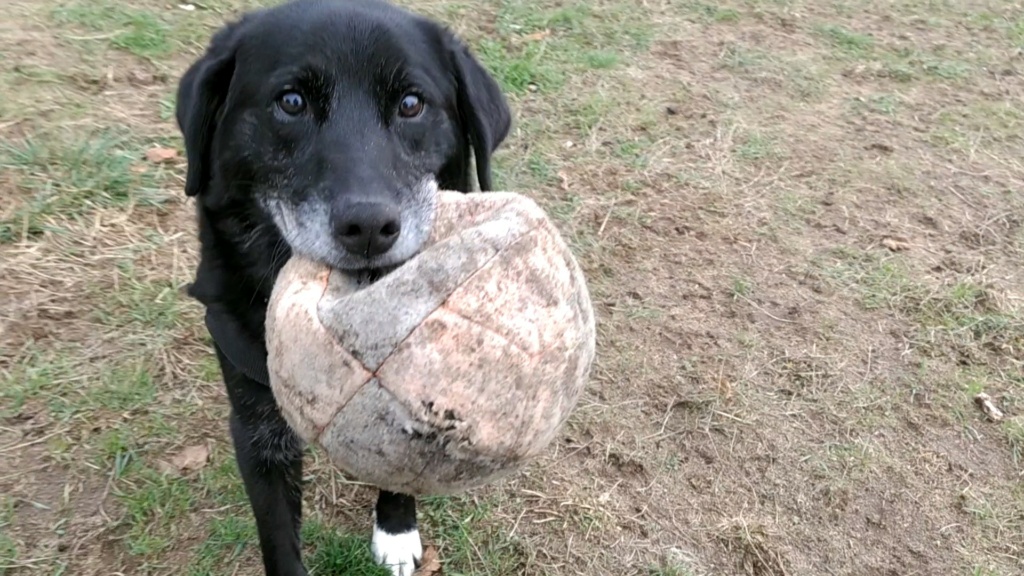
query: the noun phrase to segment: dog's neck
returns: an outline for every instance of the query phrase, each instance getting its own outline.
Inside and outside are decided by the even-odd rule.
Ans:
[[[238,239],[247,237],[246,232],[256,232],[255,226],[237,218],[211,218],[201,204],[197,210],[201,250],[195,280],[188,290],[189,295],[208,308],[215,307],[234,317],[252,337],[262,341],[266,309],[277,274],[291,255],[291,250],[272,224],[249,236],[252,240],[245,242]]]

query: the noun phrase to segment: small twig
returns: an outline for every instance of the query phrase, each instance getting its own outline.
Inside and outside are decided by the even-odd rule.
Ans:
[[[780,318],[775,316],[768,312],[751,300],[745,296],[737,294],[738,297],[746,301],[752,306],[774,320],[785,323],[789,323],[793,324],[797,323],[796,321]]]
[[[646,441],[664,434],[667,423],[672,414],[673,408],[678,404],[677,400],[673,399],[673,401],[669,403],[668,407],[666,408],[665,415],[662,422],[661,426],[658,432],[641,438],[641,441]]]
[[[45,441],[61,433],[63,431],[56,431],[31,441],[26,442],[14,445],[10,445],[2,448],[0,448],[0,454],[34,445]]]
[[[598,236],[602,236],[611,214],[614,208],[613,205],[607,212],[597,233]]]
[[[733,415],[717,410],[712,410],[712,414],[713,413],[744,424],[751,425],[752,423],[748,421]]]
[[[515,522],[508,536],[509,539],[513,538],[523,517],[526,512],[525,507],[520,513]]]
[[[11,564],[0,564],[0,569],[7,570],[15,569],[33,565],[43,562],[59,559],[62,556],[50,556],[48,557],[32,558],[24,560],[21,560]]]
[[[872,363],[872,355],[873,347],[869,346],[868,353],[867,363],[865,371],[861,382],[862,386],[865,382],[866,384],[871,375]]]
[[[79,36],[65,35],[64,38],[77,41],[100,40],[109,39],[115,37],[119,33],[106,33],[104,34],[95,35],[87,36]]]

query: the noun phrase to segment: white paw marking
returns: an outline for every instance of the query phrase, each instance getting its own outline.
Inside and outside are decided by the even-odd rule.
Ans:
[[[390,534],[384,531],[374,523],[374,529],[372,537],[371,548],[375,560],[378,564],[390,568],[393,576],[412,576],[422,556],[422,546],[420,536],[417,529],[407,532],[396,534]]]

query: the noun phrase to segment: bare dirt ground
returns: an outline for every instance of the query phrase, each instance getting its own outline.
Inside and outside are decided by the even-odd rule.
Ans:
[[[554,214],[586,269],[599,315],[599,354],[592,385],[563,436],[540,463],[508,482],[423,506],[424,537],[439,548],[446,574],[653,575],[1024,575],[1024,4],[1003,0],[726,0],[706,3],[689,0],[429,0],[408,5],[448,22],[466,37],[507,88],[518,122],[498,160],[500,186],[530,193]],[[227,439],[225,403],[198,306],[180,293],[196,262],[192,206],[181,193],[184,160],[147,161],[146,150],[182,147],[171,114],[177,77],[220,22],[253,3],[237,0],[195,2],[52,0],[7,0],[0,32],[0,576],[75,574],[254,574],[259,563],[252,523]],[[307,555],[313,574],[374,574],[366,548],[372,491],[347,481],[311,452],[307,477]],[[1006,418],[991,422],[973,402],[976,392],[989,393]]]

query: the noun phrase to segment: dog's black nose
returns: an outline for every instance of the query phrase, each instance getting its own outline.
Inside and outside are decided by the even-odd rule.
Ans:
[[[385,253],[394,245],[400,234],[401,228],[398,208],[394,203],[378,201],[352,201],[342,203],[337,207],[333,220],[334,233],[340,244],[352,254],[365,257],[371,257]]]

